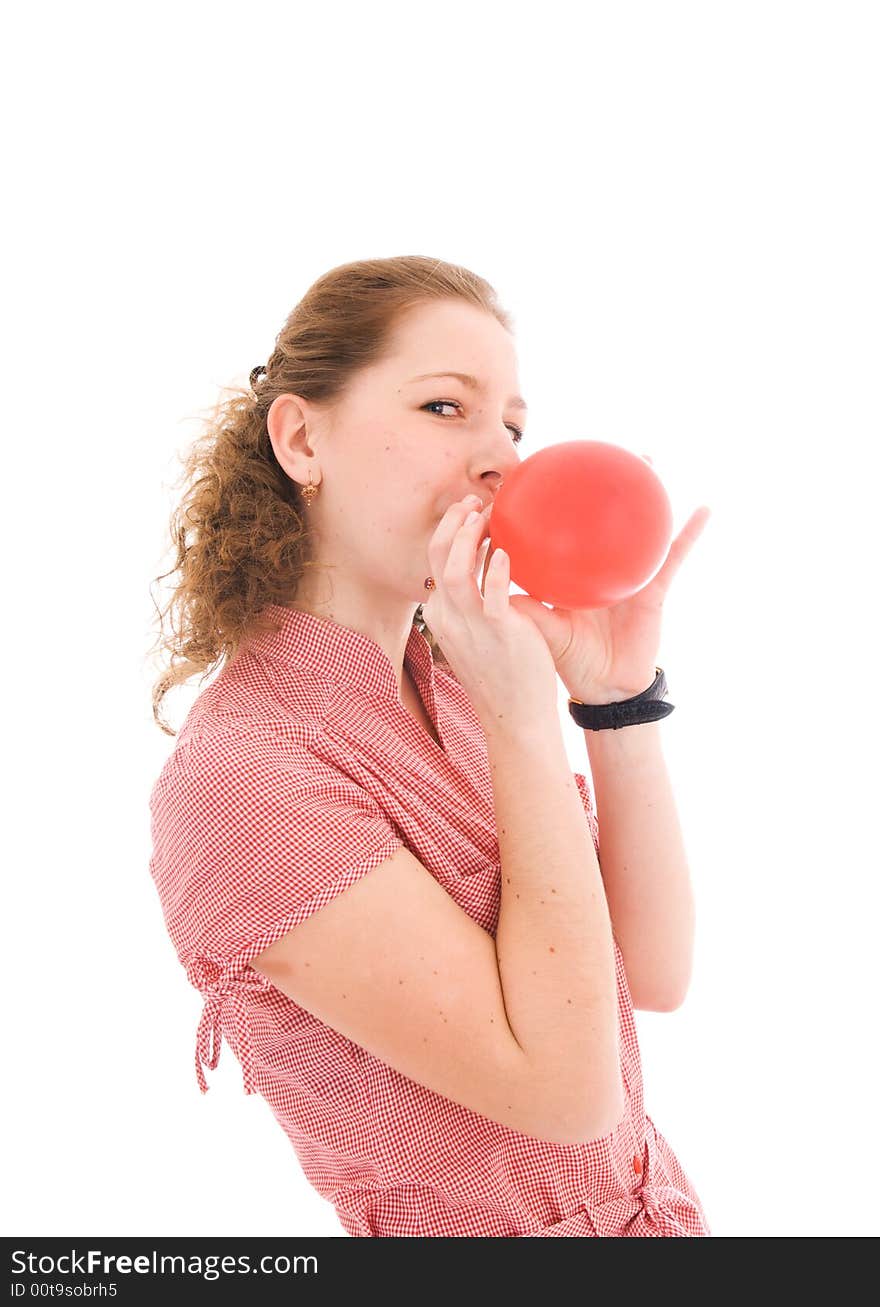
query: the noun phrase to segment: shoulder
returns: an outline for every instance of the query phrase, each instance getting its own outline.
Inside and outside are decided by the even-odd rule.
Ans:
[[[150,801],[155,823],[177,831],[190,844],[216,848],[219,840],[227,850],[233,844],[243,848],[255,840],[267,849],[272,835],[288,843],[326,837],[328,827],[345,813],[348,825],[386,820],[376,798],[349,773],[347,756],[337,741],[327,735],[321,723],[272,716],[244,718],[211,711],[203,713],[176,760],[171,757]]]

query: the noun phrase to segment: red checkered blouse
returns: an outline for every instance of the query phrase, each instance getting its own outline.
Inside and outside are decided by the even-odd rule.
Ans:
[[[250,959],[406,844],[457,904],[494,937],[500,904],[501,870],[485,737],[472,705],[452,671],[434,663],[429,643],[414,624],[404,658],[444,747],[440,747],[401,703],[392,663],[376,642],[348,627],[273,604],[267,611],[282,624],[277,633],[253,635],[193,704],[150,794],[152,853],[150,867],[170,937],[188,978],[206,1000],[197,1033],[195,1070],[202,1093],[208,1088],[202,1067],[216,1068],[223,1034],[242,1066],[244,1093],[262,1093],[291,1142],[309,1183],[334,1206],[344,1230],[351,1236],[707,1236],[710,1232],[700,1200],[670,1146],[644,1110],[640,1055],[623,958],[615,941],[622,1077],[626,1096],[626,1119],[607,1137],[584,1144],[558,1144],[533,1138],[463,1106],[410,1079],[305,1010],[249,966]],[[573,772],[598,854],[598,825],[585,775]]]

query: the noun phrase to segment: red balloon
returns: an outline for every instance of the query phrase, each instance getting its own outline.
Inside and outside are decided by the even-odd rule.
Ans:
[[[668,555],[674,529],[671,504],[659,477],[641,457],[609,442],[578,440],[551,445],[529,456],[506,475],[497,493],[489,521],[491,548],[503,548],[509,556],[511,581],[534,598],[559,608],[582,609],[609,607],[639,591],[656,575]]]

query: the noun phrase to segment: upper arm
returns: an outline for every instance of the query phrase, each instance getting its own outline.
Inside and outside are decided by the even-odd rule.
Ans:
[[[193,962],[206,959],[217,982],[249,965],[304,1009],[409,1078],[467,1108],[528,1135],[563,1143],[583,1143],[582,1123],[565,1120],[550,1101],[554,1086],[536,1087],[540,1082],[507,1023],[494,939],[469,916],[405,847],[398,831],[376,799],[350,776],[297,742],[254,739],[244,733],[232,743],[226,736],[206,738],[174,780],[155,794],[153,872],[179,953]]]
[[[528,1062],[507,1022],[494,939],[457,905],[419,861],[404,846],[250,960],[251,966],[299,1005],[407,1077],[469,1109],[523,1133],[561,1143],[583,1142],[584,1134],[556,1114],[552,1104],[542,1100]]]

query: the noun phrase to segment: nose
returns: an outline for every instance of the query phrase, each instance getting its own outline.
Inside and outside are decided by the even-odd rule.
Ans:
[[[485,472],[482,476],[482,480],[484,492],[484,503],[493,501],[502,485],[504,480],[504,475],[501,471],[494,471]],[[486,492],[488,492],[488,500],[486,497]]]

